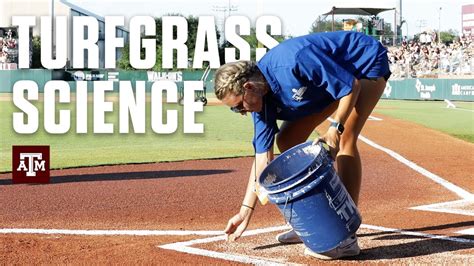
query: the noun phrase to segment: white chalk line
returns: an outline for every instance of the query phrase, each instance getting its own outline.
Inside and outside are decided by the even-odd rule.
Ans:
[[[207,243],[226,240],[226,236],[223,235],[223,231],[210,231],[200,230],[196,231],[166,230],[80,230],[58,229],[44,229],[22,228],[0,228],[0,234],[35,234],[58,235],[71,235],[94,236],[119,236],[123,235],[130,236],[186,236],[190,235],[213,236],[202,239],[196,239],[188,241],[163,245],[159,248],[174,250],[185,253],[204,256],[238,262],[262,265],[285,265],[282,261],[256,258],[235,254],[229,254],[190,247],[191,245]],[[245,232],[242,236],[248,236],[289,229],[288,225],[275,227],[252,230]]]
[[[474,228],[468,228],[470,229],[461,230],[456,232],[457,234],[470,235],[474,235]]]
[[[221,241],[223,241],[227,238],[224,236],[216,236],[218,237],[213,237],[169,244],[163,245],[158,247],[170,250],[172,250],[189,254],[198,255],[238,262],[257,264],[264,264],[280,265],[280,263],[287,264],[290,262],[284,261],[280,261],[270,260],[266,258],[256,258],[243,255],[237,255],[223,252],[211,251],[203,249],[191,247],[191,245]],[[362,224],[359,228],[371,229],[369,230],[388,232],[420,237],[454,242],[463,243],[474,244],[474,240],[467,239],[463,238],[451,237],[440,235],[427,234],[425,233],[408,231],[372,225]],[[254,230],[244,233],[244,236],[254,235],[276,231],[285,230],[289,228],[288,226],[281,226],[277,227],[273,227]]]
[[[416,236],[426,238],[440,240],[455,242],[462,243],[474,244],[474,240],[464,238],[452,237],[441,235],[428,234],[426,233],[409,231],[398,229],[384,227],[372,225],[363,224],[359,227],[362,228],[369,229],[377,231],[389,232],[398,233],[404,235]]]
[[[368,120],[378,121],[382,121],[383,119],[370,115],[368,118]]]
[[[195,248],[191,248],[188,246],[199,243],[207,243],[225,240],[225,236],[220,236],[211,238],[181,242],[160,246],[161,248],[170,249],[181,252],[198,255],[208,256],[210,257],[246,263],[263,264],[272,264],[276,262],[265,259],[257,259],[246,256],[229,254],[227,253],[211,251]],[[436,175],[408,160],[399,154],[391,150],[381,146],[370,140],[362,136],[359,136],[360,139],[369,145],[384,152],[419,173],[425,176],[465,199],[474,199],[474,195]],[[416,236],[433,239],[464,243],[474,244],[474,240],[440,235],[436,235],[417,232],[408,231],[397,229],[371,225],[362,224],[361,228],[370,229],[380,231],[398,233],[404,235]],[[250,231],[246,235],[257,234],[253,231]],[[272,228],[266,232],[277,231]]]
[[[219,252],[190,247],[192,245],[225,240],[225,235],[221,235],[222,231],[177,231],[171,230],[167,231],[153,230],[77,230],[55,229],[20,229],[9,228],[5,229],[0,229],[0,233],[7,234],[21,233],[38,234],[54,234],[77,235],[129,235],[152,236],[175,235],[179,236],[188,235],[219,235],[213,237],[182,242],[178,242],[159,246],[161,248],[192,254],[245,263],[249,263],[263,265],[286,265],[278,261],[251,257],[243,255],[238,255]],[[458,195],[464,199],[473,199],[474,195],[432,173],[401,156],[400,154],[381,146],[362,136],[358,137],[370,146],[383,151],[399,161]],[[408,231],[371,225],[362,224],[361,228],[387,232],[392,232],[401,234],[462,243],[474,243],[474,240],[415,232]],[[288,226],[280,226],[254,230],[245,232],[243,236],[247,236],[288,229]]]
[[[225,240],[226,238],[222,231],[214,231],[198,230],[194,231],[178,230],[81,230],[59,229],[44,229],[22,228],[0,228],[0,234],[45,234],[49,235],[53,234],[60,235],[72,235],[95,236],[118,236],[122,235],[133,236],[190,236],[194,235],[199,236],[213,236],[207,238],[199,239],[195,239],[187,241],[163,245],[162,248],[171,247],[177,245],[183,245],[188,246],[213,242],[218,241]],[[383,231],[397,232],[402,234],[417,235],[432,238],[455,241],[456,242],[465,242],[466,239],[452,238],[443,236],[427,234],[377,226],[362,224],[360,228],[365,228],[374,230]],[[290,228],[287,224],[283,226],[279,226],[257,229],[244,232],[243,237],[278,231],[286,230]],[[474,242],[474,240],[468,240],[469,243]]]
[[[158,236],[173,235],[177,236],[190,235],[201,235],[205,236],[214,235],[211,237],[181,242],[173,243],[157,246],[164,249],[172,250],[184,253],[203,256],[232,261],[262,265],[286,265],[288,262],[275,259],[259,258],[243,255],[220,252],[191,247],[192,245],[208,243],[226,240],[226,236],[222,235],[222,231],[204,231],[206,230],[194,231],[166,230],[79,230],[57,229],[21,229],[10,228],[6,229],[0,229],[0,234],[49,234],[72,235],[99,236],[121,235],[138,236]],[[428,234],[372,225],[362,224],[361,228],[378,231],[398,233],[404,235],[416,236],[426,238],[449,241],[453,242],[474,244],[474,240],[448,236]],[[290,229],[288,225],[272,227],[251,230],[244,233],[243,237]]]
[[[458,195],[463,199],[467,199],[474,200],[474,194],[471,193],[456,185],[425,169],[413,162],[405,158],[399,154],[372,141],[361,135],[359,137],[360,140],[373,147],[386,153],[400,162],[404,164],[415,171],[421,174],[444,187],[450,191]]]
[[[457,110],[470,112],[474,112],[474,110],[464,108],[458,107],[454,107],[456,108],[447,108],[445,109]]]
[[[167,249],[172,250],[184,253],[195,255],[208,257],[230,261],[259,265],[288,265],[287,263],[274,260],[260,258],[256,258],[248,256],[242,255],[232,254],[208,250],[197,248],[186,246],[175,246],[177,247],[164,248]]]
[[[474,216],[474,209],[472,210],[468,210],[462,209],[462,207],[467,207],[465,206],[473,205],[474,207],[474,200],[466,199],[461,199],[463,200],[459,200],[439,203],[432,204],[413,207],[410,208],[410,209],[426,211],[437,212],[448,213],[462,215],[470,216]],[[461,208],[460,210],[459,207],[461,207]]]
[[[230,261],[263,265],[285,265],[286,262],[283,261],[273,260],[262,258],[256,258],[244,255],[240,255],[227,253],[223,252],[211,251],[203,249],[191,247],[192,245],[208,243],[220,241],[226,241],[226,236],[224,235],[202,239],[198,239],[187,241],[174,243],[157,246],[161,248],[190,254],[199,255],[222,259]],[[244,232],[242,237],[249,236],[283,230],[288,230],[290,227],[286,225],[285,226],[281,226],[258,229],[248,231]]]
[[[376,149],[380,150],[386,153],[400,162],[419,173],[427,177],[433,181],[441,185],[447,189],[453,192],[459,196],[464,199],[469,199],[474,200],[474,194],[471,193],[461,188],[435,174],[425,169],[413,162],[405,158],[401,155],[392,150],[384,147],[376,143],[361,135],[360,134],[358,139],[362,141]],[[326,120],[333,122],[336,121],[330,117]]]
[[[204,236],[215,235],[219,235],[223,234],[223,231],[198,231],[164,230],[79,230],[57,229],[50,229],[16,228],[0,228],[0,234],[49,234],[72,235],[80,235],[101,236],[105,236],[110,235],[115,236],[119,235],[134,236],[178,236],[199,235]]]

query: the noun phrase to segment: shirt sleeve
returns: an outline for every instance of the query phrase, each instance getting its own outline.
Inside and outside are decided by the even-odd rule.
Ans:
[[[254,137],[253,142],[254,148],[256,153],[265,153],[273,147],[275,136],[279,131],[276,120],[276,106],[269,106],[268,107],[269,103],[263,103],[266,104],[261,112],[258,113],[254,112],[252,114],[254,125]]]
[[[352,91],[352,86],[354,79],[354,75],[342,67],[335,61],[322,51],[321,51],[316,47],[311,45],[300,51],[294,70],[294,74],[304,81],[307,82],[312,82],[315,86],[323,88],[336,100],[340,99],[348,94]]]

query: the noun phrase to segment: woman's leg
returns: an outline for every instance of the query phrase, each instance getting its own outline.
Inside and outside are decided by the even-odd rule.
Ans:
[[[329,106],[324,110],[320,113],[317,113],[300,119],[296,121],[289,122],[285,121],[280,128],[280,131],[276,137],[276,143],[279,149],[282,153],[290,148],[307,140],[309,136],[317,126],[326,120],[337,108],[339,102],[335,102]],[[277,235],[276,238],[278,242],[288,244],[299,243],[303,242],[302,241],[292,228],[290,231],[284,232]]]
[[[298,144],[305,142],[316,127],[327,119],[337,108],[339,102],[334,102],[321,112],[305,117],[295,121],[284,121],[280,128],[280,131],[276,137],[276,142],[277,146],[282,153],[292,147]]]
[[[340,149],[336,157],[338,174],[341,178],[345,186],[355,203],[358,204],[359,195],[361,183],[362,169],[360,156],[357,147],[357,139],[366,121],[379,100],[385,88],[386,82],[383,76],[375,81],[363,79],[361,81],[361,88],[360,93],[354,108],[348,118],[345,124],[345,130],[341,137],[340,144]]]

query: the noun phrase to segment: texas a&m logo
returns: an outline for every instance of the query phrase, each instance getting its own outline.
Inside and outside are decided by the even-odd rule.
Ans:
[[[50,155],[49,146],[12,146],[12,167],[13,183],[17,184],[20,183],[49,183],[50,177]]]

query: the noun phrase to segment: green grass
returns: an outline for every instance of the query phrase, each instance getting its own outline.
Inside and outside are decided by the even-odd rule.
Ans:
[[[184,160],[193,159],[218,158],[253,155],[253,148],[251,142],[253,134],[253,126],[250,116],[240,116],[229,111],[227,107],[221,106],[206,106],[203,113],[196,114],[196,122],[204,124],[204,134],[184,134],[182,124],[182,107],[177,105],[167,105],[166,108],[179,110],[179,127],[176,133],[167,135],[157,134],[152,131],[150,121],[150,103],[147,104],[146,134],[91,134],[76,134],[74,122],[68,134],[58,135],[49,134],[44,131],[42,117],[40,117],[40,128],[34,135],[23,135],[13,132],[12,113],[19,111],[12,102],[2,101],[0,105],[0,122],[2,126],[0,130],[0,172],[11,171],[11,151],[12,145],[50,145],[51,153],[51,167],[55,169],[83,166]],[[447,109],[444,102],[404,101],[383,100],[379,103],[376,112],[421,124],[425,126],[439,130],[468,141],[474,142],[474,103],[455,103],[460,109]],[[118,132],[118,103],[114,103],[115,112],[107,114],[106,122],[114,123],[115,132]],[[92,132],[92,106],[89,107],[89,132]],[[71,121],[75,120],[75,105],[71,103]],[[41,103],[37,105],[40,110],[40,116],[44,114]],[[58,108],[69,109],[68,105],[62,104]]]
[[[11,171],[11,145],[50,145],[51,163],[51,168],[60,168],[95,165],[167,161],[185,160],[192,159],[229,157],[249,155],[253,155],[253,147],[251,141],[253,134],[253,126],[250,116],[241,116],[233,113],[223,106],[206,106],[203,113],[197,113],[195,122],[204,124],[204,134],[184,134],[182,125],[183,117],[182,107],[178,105],[169,105],[165,108],[175,109],[179,112],[178,116],[179,126],[177,131],[172,134],[155,134],[151,128],[149,102],[147,106],[146,134],[123,134],[117,133],[111,134],[76,134],[74,124],[68,134],[54,135],[48,133],[42,128],[44,119],[40,118],[40,129],[36,133],[29,135],[23,135],[13,132],[12,113],[18,111],[11,102],[0,102],[0,122],[3,126],[0,129],[1,146],[0,157],[0,172]],[[114,102],[114,113],[108,113],[105,121],[114,123],[114,131],[118,132],[118,104]],[[92,132],[92,106],[89,106],[89,132]],[[72,104],[71,116],[74,117],[70,120],[75,121],[75,108]],[[40,116],[44,113],[38,105]]]
[[[376,112],[394,117],[400,119],[407,120],[437,130],[444,132],[457,138],[465,140],[472,143],[474,142],[474,102],[454,102],[457,108],[446,108],[447,104],[443,101],[411,101],[389,100],[381,100],[376,108]]]

